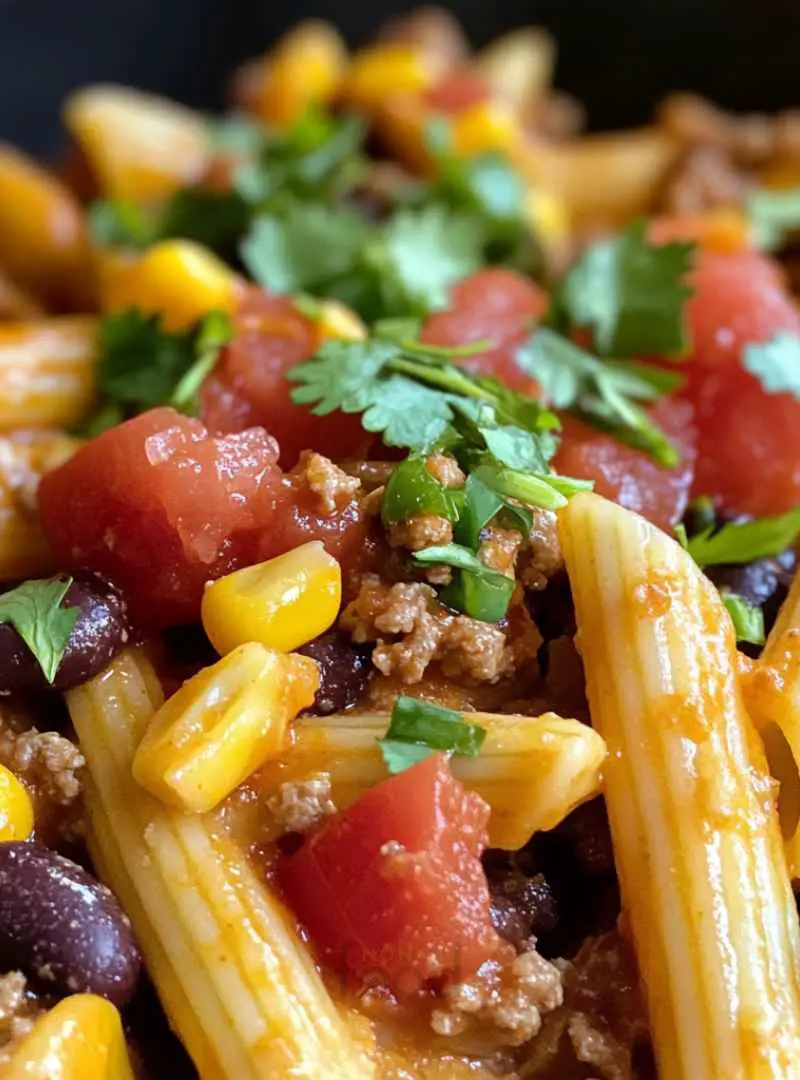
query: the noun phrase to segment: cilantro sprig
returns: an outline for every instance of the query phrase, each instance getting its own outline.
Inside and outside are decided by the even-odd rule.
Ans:
[[[191,328],[182,332],[168,332],[163,329],[159,314],[147,315],[136,308],[104,317],[100,327],[100,360],[96,379],[102,399],[97,411],[84,426],[82,433],[93,436],[138,413],[160,405],[169,405],[189,415],[197,413],[197,394],[201,384],[216,364],[221,349],[231,338],[233,329],[230,319],[223,311],[212,311]]]
[[[567,274],[558,291],[555,310],[558,318],[572,326],[591,328],[595,345],[601,355],[619,357],[642,355],[681,356],[687,349],[685,302],[693,293],[686,280],[693,263],[694,244],[680,241],[656,246],[647,240],[647,221],[639,219],[612,238],[593,244]]]
[[[537,380],[554,407],[569,411],[588,424],[606,431],[620,441],[646,451],[662,466],[671,467],[678,463],[680,455],[642,406],[678,389],[684,383],[681,374],[633,361],[603,361],[548,327],[539,327],[517,352],[516,363],[524,371]]]
[[[760,559],[776,557],[795,543],[800,533],[800,507],[784,514],[740,522],[729,522],[718,528],[713,524],[709,524],[695,535],[689,537],[685,544],[687,551],[701,568],[717,565],[743,565]]]
[[[737,640],[756,645],[763,645],[765,640],[765,628],[763,611],[761,607],[750,602],[744,597],[736,593],[728,591],[721,591],[721,598],[732,619]]]
[[[478,725],[468,723],[462,713],[428,702],[401,695],[395,700],[388,730],[378,744],[388,771],[394,775],[429,757],[432,752],[439,751],[473,757],[477,756],[486,737],[486,730]]]
[[[52,684],[67,647],[70,636],[80,613],[79,607],[62,608],[62,602],[73,581],[72,577],[57,577],[48,579],[27,581],[0,595],[0,623],[13,626],[37,661],[48,683]]]

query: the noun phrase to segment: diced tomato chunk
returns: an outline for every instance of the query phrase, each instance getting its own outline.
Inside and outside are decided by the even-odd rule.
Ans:
[[[562,418],[563,438],[553,463],[557,471],[570,476],[593,480],[597,492],[646,517],[660,527],[669,530],[680,520],[687,505],[694,472],[694,431],[691,406],[687,402],[665,397],[652,408],[651,416],[682,454],[681,464],[671,469],[663,469],[647,454],[624,445],[613,438],[568,416]]]
[[[453,288],[451,309],[429,316],[420,336],[422,341],[443,346],[458,346],[485,340],[492,341],[493,347],[457,362],[474,374],[495,376],[513,388],[529,393],[537,393],[537,383],[518,368],[514,360],[514,353],[530,333],[530,323],[544,315],[549,301],[546,293],[534,283],[515,271],[499,267],[482,269]]]
[[[359,984],[383,984],[399,995],[411,994],[429,982],[470,977],[485,960],[505,958],[509,949],[492,928],[488,887],[479,857],[487,843],[488,805],[475,793],[467,793],[453,777],[442,754],[436,754],[367,791],[353,806],[333,817],[305,841],[298,852],[279,863],[279,880],[288,902],[307,931],[326,965]]]
[[[427,92],[427,104],[430,109],[452,115],[456,115],[472,105],[488,100],[490,94],[488,83],[478,74],[465,69],[450,71]]]
[[[44,478],[38,491],[43,526],[60,565],[66,569],[88,568],[104,573],[124,590],[134,621],[147,627],[177,624],[197,619],[204,584],[234,569],[280,554],[311,539],[320,539],[334,556],[345,561],[358,557],[366,543],[366,521],[357,498],[344,499],[336,510],[326,510],[302,469],[287,477],[278,466],[277,442],[260,427],[213,438],[200,421],[181,416],[171,409],[160,408],[120,425],[87,444],[73,458]]]
[[[236,335],[225,350],[216,369],[206,381],[201,392],[201,417],[211,431],[225,433],[240,431],[253,426],[263,426],[279,440],[281,464],[286,468],[294,465],[303,449],[316,450],[335,460],[365,457],[372,440],[361,425],[360,417],[337,412],[325,417],[314,416],[308,407],[295,404],[291,399],[292,384],[284,377],[290,368],[313,354],[319,346],[317,331],[313,323],[295,308],[289,297],[272,296],[253,286],[248,289],[234,320]]]
[[[257,531],[256,502],[263,520],[265,502],[274,506],[282,485],[275,440],[260,428],[212,439],[200,421],[181,416],[171,409],[161,408],[146,413],[99,436],[41,482],[38,503],[46,533],[60,565],[67,569],[86,567],[105,573],[124,589],[135,618],[147,624],[177,623],[196,616],[204,582],[255,559]]]
[[[800,334],[800,314],[783,281],[777,263],[756,252],[747,250],[730,255],[700,251],[692,282],[696,291],[687,308],[694,352],[685,367],[689,382],[683,394],[694,406],[699,435],[694,493],[712,496],[723,510],[760,516],[780,513],[800,505],[800,403],[788,393],[770,393],[741,364],[746,344],[767,341],[780,331]]]

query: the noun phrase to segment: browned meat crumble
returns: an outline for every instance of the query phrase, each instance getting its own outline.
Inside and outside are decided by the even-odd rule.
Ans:
[[[0,976],[0,1066],[6,1064],[19,1041],[29,1033],[37,1017],[44,1011],[44,1007],[28,989],[25,977],[20,971],[13,971]]]
[[[318,497],[319,508],[322,513],[331,514],[347,505],[361,489],[361,483],[359,479],[348,474],[324,456],[310,451],[304,451],[292,475]]]

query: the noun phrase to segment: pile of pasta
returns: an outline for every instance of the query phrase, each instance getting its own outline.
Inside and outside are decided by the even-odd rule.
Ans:
[[[574,600],[593,729],[559,716],[470,715],[486,736],[480,756],[453,760],[455,777],[491,805],[490,842],[511,851],[601,792],[608,806],[626,919],[641,971],[660,1075],[664,1080],[790,1080],[800,1077],[800,931],[791,883],[800,870],[800,576],[795,582],[757,662],[740,655],[728,611],[714,588],[680,543],[633,513],[593,493],[579,493],[559,510],[558,528]],[[385,774],[377,742],[390,718],[363,712],[297,718],[313,697],[307,686],[290,708],[275,701],[269,727],[237,698],[236,727],[226,727],[225,710],[265,658],[226,649],[214,682],[167,703],[149,650],[127,647],[103,672],[67,693],[68,709],[86,761],[87,837],[94,865],[128,914],[162,1004],[203,1080],[348,1079],[386,1076],[371,1025],[356,1009],[335,999],[282,899],[230,837],[216,808],[256,767],[269,763],[278,784],[323,768],[331,775],[336,804],[348,805]],[[172,239],[135,253],[91,240],[83,204],[69,185],[10,147],[0,146],[0,578],[10,581],[57,571],[35,511],[38,478],[70,458],[85,436],[70,434],[95,402],[99,318],[134,306],[162,317],[165,330],[183,330],[212,309],[233,313],[241,295],[239,274],[195,241]],[[594,136],[550,136],[541,124],[554,64],[553,44],[544,32],[528,28],[503,38],[470,59],[468,69],[493,91],[452,118],[453,149],[459,156],[499,150],[515,163],[530,185],[530,227],[553,259],[563,258],[582,229],[612,228],[654,208],[690,137],[669,111],[650,129]],[[365,114],[398,161],[423,176],[433,168],[424,132],[429,110],[425,96],[460,48],[441,31],[387,38],[351,55],[332,27],[316,22],[301,25],[238,75],[236,103],[276,129],[288,127],[311,106],[347,106]],[[97,189],[108,199],[149,205],[207,177],[215,160],[203,118],[176,104],[120,87],[92,86],[71,95],[64,116]],[[93,1050],[87,1050],[85,1001],[67,999],[19,1049],[10,1076],[83,1076],[132,1077],[119,1026],[101,1018]],[[740,206],[706,219],[717,245],[738,244],[750,225]],[[794,166],[778,152],[756,168],[763,183],[792,186]],[[336,304],[327,310],[332,338],[358,337],[364,329]],[[300,667],[277,666],[282,687],[306,677]],[[428,1076],[426,1064],[408,1060],[401,1075]],[[48,1072],[47,1053],[65,1054],[58,1072]]]

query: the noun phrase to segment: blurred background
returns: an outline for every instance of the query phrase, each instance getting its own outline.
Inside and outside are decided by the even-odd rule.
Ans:
[[[56,155],[63,141],[58,116],[59,101],[75,86],[96,80],[113,80],[155,90],[209,110],[223,106],[227,76],[239,61],[263,51],[284,29],[304,17],[317,16],[335,21],[354,45],[368,39],[385,17],[416,5],[366,0],[291,3],[269,0],[0,0],[0,135],[44,156]],[[561,47],[556,83],[588,103],[592,128],[615,127],[647,121],[657,100],[670,89],[696,89],[733,109],[768,109],[800,103],[800,0],[465,0],[447,6],[459,15],[476,45],[514,26],[534,22],[549,27]]]

